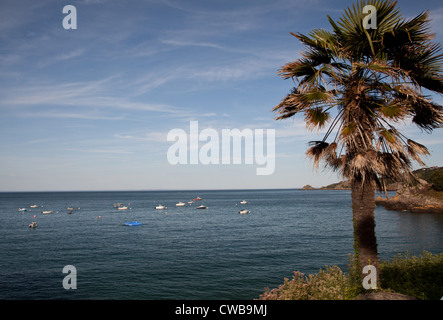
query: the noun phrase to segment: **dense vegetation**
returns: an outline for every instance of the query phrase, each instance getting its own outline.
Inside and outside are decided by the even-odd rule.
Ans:
[[[437,191],[443,191],[443,167],[438,167],[440,168],[429,168],[421,169],[414,171],[417,177],[418,177],[428,182],[433,184],[433,189]]]
[[[380,276],[381,288],[378,292],[392,292],[401,293],[422,300],[439,300],[443,295],[443,253],[434,255],[424,250],[420,256],[410,256],[409,253],[404,254],[400,254],[391,261],[381,261],[379,266],[380,270]],[[359,294],[367,293],[355,279],[353,270],[354,268],[351,262],[348,274],[344,272],[337,266],[328,266],[317,274],[305,275],[298,271],[295,271],[291,280],[285,278],[284,283],[275,289],[266,288],[265,292],[260,297],[261,300],[349,300],[356,299]]]

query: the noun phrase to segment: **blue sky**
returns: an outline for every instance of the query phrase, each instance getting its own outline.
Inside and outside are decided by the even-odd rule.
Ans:
[[[69,190],[221,189],[228,188],[296,188],[308,184],[318,187],[340,180],[335,174],[321,170],[315,172],[305,154],[308,141],[318,139],[318,134],[307,131],[301,117],[283,121],[275,121],[271,110],[290,90],[291,82],[278,77],[276,71],[285,63],[299,58],[303,47],[289,32],[307,32],[318,27],[328,28],[326,14],[337,18],[352,1],[246,0],[187,1],[169,0],[108,1],[102,0],[62,1],[0,0],[0,191]],[[197,120],[201,129],[276,129],[276,158],[274,174],[265,176],[256,176],[256,165],[171,165],[165,156],[172,143],[165,140],[170,129],[180,128],[188,132],[190,120]],[[411,17],[424,10],[430,10],[435,41],[441,43],[443,36],[443,4],[439,1],[400,1],[398,3],[404,17]],[[429,135],[412,126],[406,126],[403,131],[412,138],[427,145],[433,154],[424,161],[430,166],[443,164],[443,141],[440,128]],[[62,25],[63,17],[62,8],[69,4],[77,8],[77,30],[65,30]],[[437,96],[436,101],[442,104],[443,100]]]

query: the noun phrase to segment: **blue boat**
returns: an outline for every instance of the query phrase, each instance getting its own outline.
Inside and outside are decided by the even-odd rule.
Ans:
[[[128,226],[136,226],[141,225],[143,224],[137,221],[133,221],[131,222],[125,222],[125,225]]]

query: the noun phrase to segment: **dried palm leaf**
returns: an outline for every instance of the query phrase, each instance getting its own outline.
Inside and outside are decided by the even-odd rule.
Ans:
[[[329,144],[323,141],[310,141],[308,144],[312,146],[307,150],[306,155],[314,161],[314,167],[317,168],[319,167],[319,163],[322,158],[323,158],[325,150],[329,145]]]

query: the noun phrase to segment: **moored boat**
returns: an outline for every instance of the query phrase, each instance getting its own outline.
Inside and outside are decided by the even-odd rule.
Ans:
[[[133,221],[131,222],[125,222],[125,224],[123,225],[128,226],[138,226],[143,224],[137,221]]]
[[[46,211],[42,211],[42,214],[51,214],[54,212],[52,211],[48,210]]]
[[[36,228],[38,226],[36,222],[32,222],[29,224],[29,228]]]
[[[243,209],[239,211],[239,214],[245,214],[250,213],[250,211],[246,209]]]
[[[158,205],[154,208],[157,210],[163,210],[168,208],[164,206],[159,204],[160,205]]]
[[[25,212],[28,210],[25,208],[19,208],[18,211],[21,212]]]
[[[180,201],[181,202],[179,202],[175,205],[178,207],[182,207],[187,205],[185,203]]]
[[[201,205],[197,207],[195,208],[197,209],[207,209],[207,206]]]

